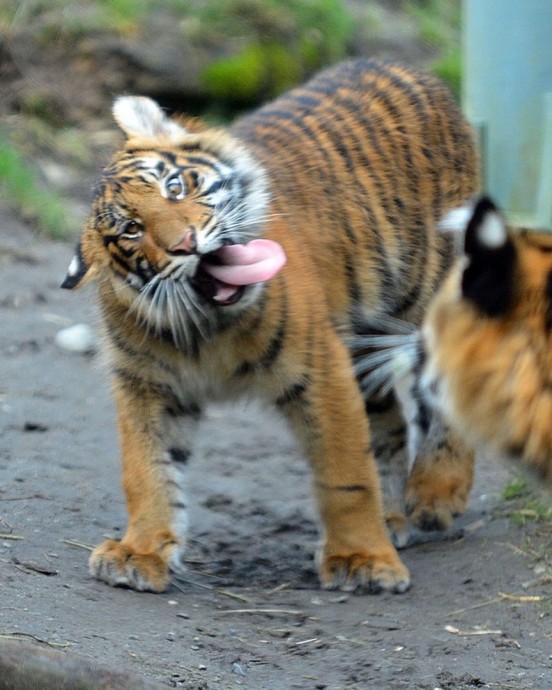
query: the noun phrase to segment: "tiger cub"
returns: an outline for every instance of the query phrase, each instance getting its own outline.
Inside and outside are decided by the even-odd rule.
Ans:
[[[493,454],[511,460],[519,467],[528,471],[548,486],[552,486],[552,234],[530,230],[510,230],[495,204],[488,198],[480,198],[465,229],[464,257],[458,260],[432,302],[421,329],[395,338],[371,338],[370,345],[391,346],[379,354],[375,378],[381,379],[390,376],[404,389],[406,381],[410,381],[410,391],[420,402],[421,407],[438,411],[471,446],[484,448]]]
[[[289,421],[310,460],[323,534],[317,559],[322,587],[350,590],[404,592],[410,580],[386,530],[375,454],[404,449],[404,424],[394,417],[394,403],[383,416],[393,415],[394,427],[383,428],[376,409],[377,445],[374,441],[346,342],[351,332],[368,329],[372,320],[384,313],[418,324],[450,260],[450,247],[433,230],[438,217],[473,194],[477,187],[477,160],[471,132],[445,87],[430,76],[398,65],[359,60],[333,67],[225,129],[213,129],[192,119],[168,118],[156,103],[145,97],[120,97],[114,103],[114,116],[127,140],[100,176],[86,225],[63,286],[72,289],[95,278],[105,327],[122,451],[122,480],[128,508],[128,527],[122,541],[108,540],[92,551],[90,573],[109,584],[162,592],[168,585],[171,571],[180,572],[186,531],[185,469],[192,450],[193,436],[206,403],[248,394],[273,403]]]

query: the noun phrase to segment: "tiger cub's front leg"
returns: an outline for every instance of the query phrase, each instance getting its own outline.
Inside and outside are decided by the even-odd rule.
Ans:
[[[122,481],[127,503],[128,519],[127,531],[121,541],[107,540],[94,549],[89,560],[90,571],[93,576],[115,586],[120,585],[143,591],[163,591],[169,585],[170,571],[182,571],[181,558],[185,544],[185,535],[187,523],[184,491],[185,467],[190,451],[190,437],[197,424],[200,412],[196,404],[183,405],[161,388],[138,388],[136,383],[119,378],[116,382],[115,391],[122,458]],[[175,438],[177,428],[187,445],[180,444]]]
[[[404,592],[409,586],[409,574],[391,543],[384,520],[378,472],[371,449],[369,428],[361,394],[354,377],[348,353],[340,341],[325,342],[324,352],[312,352],[313,364],[310,375],[304,377],[304,384],[294,386],[279,399],[279,407],[288,417],[304,442],[313,468],[314,488],[322,523],[322,541],[318,555],[319,574],[323,588],[377,592],[381,590]]]

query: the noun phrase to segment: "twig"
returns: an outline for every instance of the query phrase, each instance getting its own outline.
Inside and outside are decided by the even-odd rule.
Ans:
[[[540,555],[536,551],[523,549],[511,543],[507,542],[501,542],[502,545],[507,547],[515,553],[521,555],[525,557],[537,557]]]
[[[478,636],[496,634],[502,634],[502,630],[481,630],[463,631],[453,626],[447,625],[444,629],[448,632],[462,636]]]
[[[283,583],[270,590],[266,591],[265,595],[270,596],[280,592],[288,588],[289,587],[289,583]]]
[[[0,638],[5,639],[17,640],[23,637],[28,638],[40,643],[45,644],[50,647],[55,648],[65,648],[73,646],[70,642],[63,643],[51,642],[47,640],[41,638],[29,633],[19,632],[15,631],[10,633],[0,633]]]
[[[0,539],[11,540],[24,540],[25,536],[16,535],[4,533],[0,533]]]
[[[315,638],[311,638],[299,641],[295,643],[295,646],[299,646],[316,642],[320,641],[318,637],[313,637]]]
[[[348,638],[342,635],[337,635],[336,638],[338,641],[343,642],[351,643],[351,644],[362,647],[368,647],[369,645],[366,641],[356,638]]]
[[[513,595],[505,593],[499,592],[499,596],[501,600],[505,600],[524,603],[529,603],[540,602],[544,600],[544,597],[540,596]]]
[[[0,501],[6,502],[10,501],[31,500],[35,499],[50,500],[54,500],[50,497],[48,497],[38,493],[37,494],[9,497],[0,497]]]
[[[93,551],[94,547],[85,544],[77,541],[76,540],[66,539],[62,539],[61,542],[69,545],[84,549],[89,551]]]
[[[242,595],[237,594],[225,589],[219,588],[212,585],[201,583],[196,582],[184,578],[179,575],[178,580],[187,584],[212,591],[214,592],[245,603],[249,603],[250,600],[246,597]],[[179,585],[177,581],[173,581],[174,586],[180,591],[185,593],[184,588]]]
[[[39,574],[50,576],[58,575],[60,571],[53,569],[49,568],[36,563],[30,562],[23,562],[14,557],[12,558],[12,562],[15,566],[19,566],[24,569],[30,571],[35,572]]]
[[[448,617],[455,616],[463,613],[469,611],[488,606],[492,604],[498,603],[503,600],[500,596],[465,608],[455,610],[445,615]]]
[[[306,614],[303,611],[291,609],[256,608],[246,608],[242,609],[233,609],[218,612],[222,615],[237,614],[249,614],[254,615],[258,614],[271,616],[272,615],[287,615],[305,617]]]
[[[499,592],[497,597],[475,605],[453,611],[445,615],[448,617],[454,616],[473,610],[491,605],[505,600],[526,603],[532,603],[544,601],[546,597],[538,596],[532,596],[512,595]]]

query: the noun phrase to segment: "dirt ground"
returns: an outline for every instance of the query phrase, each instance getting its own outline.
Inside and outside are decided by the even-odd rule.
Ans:
[[[480,460],[469,510],[444,538],[419,540],[401,553],[412,574],[413,587],[404,595],[357,596],[319,591],[313,561],[317,532],[308,468],[281,420],[249,401],[210,409],[190,476],[192,511],[187,577],[176,581],[169,591],[158,595],[111,588],[92,579],[87,570],[88,550],[107,535],[121,535],[125,526],[113,408],[98,356],[67,353],[54,344],[57,331],[74,323],[94,324],[93,289],[72,294],[58,289],[72,252],[72,245],[40,239],[6,208],[0,212],[0,639],[15,638],[157,681],[161,687],[182,687],[197,690],[283,690],[440,689],[503,688],[545,690],[552,687],[552,587],[550,573],[550,525],[528,520],[522,525],[511,520],[512,505],[500,497],[511,476],[496,462]]]

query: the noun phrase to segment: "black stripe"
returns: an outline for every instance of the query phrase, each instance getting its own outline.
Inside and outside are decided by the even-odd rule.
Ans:
[[[545,298],[545,306],[544,327],[549,333],[552,329],[552,271],[550,271],[547,276],[544,290]]]
[[[366,486],[361,484],[345,485],[330,486],[325,483],[317,481],[316,485],[326,490],[331,491],[356,492],[368,492],[370,489]]]
[[[172,418],[181,417],[189,417],[193,419],[198,419],[201,417],[202,411],[200,406],[193,402],[186,403],[180,400],[173,394],[173,398],[170,404],[166,406],[165,410]],[[170,452],[173,449],[169,449]]]
[[[237,317],[238,320],[234,321],[234,324],[239,327],[240,331],[239,332],[240,335],[247,335],[258,330],[262,324],[263,320],[265,317],[265,311],[268,300],[268,292],[265,290],[255,304],[248,311],[243,313],[241,317]]]
[[[201,409],[194,403],[186,403],[180,400],[169,384],[160,384],[149,381],[140,377],[123,367],[113,367],[112,373],[121,383],[130,387],[136,391],[156,395],[157,397],[166,401],[165,410],[168,414],[174,417],[187,417],[194,420],[198,420],[201,415]],[[185,453],[185,449],[180,449]]]
[[[376,198],[381,201],[381,207],[389,224],[396,230],[398,224],[397,218],[389,214],[391,200],[387,197],[386,186],[374,171],[372,162],[368,159],[365,145],[349,127],[349,122],[343,118],[343,109],[350,118],[356,119],[360,123],[372,149],[381,157],[385,158],[378,142],[378,136],[375,132],[371,120],[363,116],[358,105],[346,98],[342,98],[338,96],[335,101],[338,108],[328,110],[332,115],[332,124],[338,122],[338,130],[329,127],[327,123],[321,123],[322,129],[330,138],[335,149],[339,151],[345,150],[343,141],[349,141],[359,163],[358,167],[369,175],[369,179],[376,189]],[[370,233],[364,234],[369,243],[368,249],[374,251],[374,257],[378,262],[376,268],[381,288],[381,299],[393,297],[396,287],[391,271],[386,244],[383,240],[381,230],[376,221],[372,202],[373,195],[368,194],[367,188],[357,175],[351,181],[351,185],[358,189],[360,195],[357,199],[358,206],[363,209],[370,220],[369,225]],[[353,264],[347,266],[350,260],[346,255],[345,260],[346,276],[349,294],[354,303],[362,298],[355,272],[349,270]],[[346,219],[346,210],[343,208],[344,229],[348,238],[353,244],[357,243],[356,235]],[[400,252],[405,257],[408,252]]]
[[[276,406],[281,407],[296,402],[298,399],[303,397],[308,388],[309,382],[309,378],[305,375],[301,380],[288,387],[276,400]]]
[[[242,377],[257,369],[268,369],[276,359],[282,350],[285,337],[286,323],[282,320],[276,333],[269,343],[262,356],[257,361],[246,361],[240,365],[235,373],[235,377]]]
[[[191,452],[187,449],[176,447],[172,447],[168,449],[168,452],[172,461],[179,464],[186,464],[190,458]]]
[[[396,404],[393,394],[389,394],[383,397],[375,399],[370,399],[365,401],[365,410],[368,415],[375,414],[385,414],[392,410]]]
[[[235,372],[234,376],[240,378],[249,374],[256,370],[268,369],[278,357],[283,348],[287,329],[287,300],[283,295],[284,303],[281,310],[280,319],[276,332],[270,340],[261,356],[256,361],[247,360],[241,364]]]

